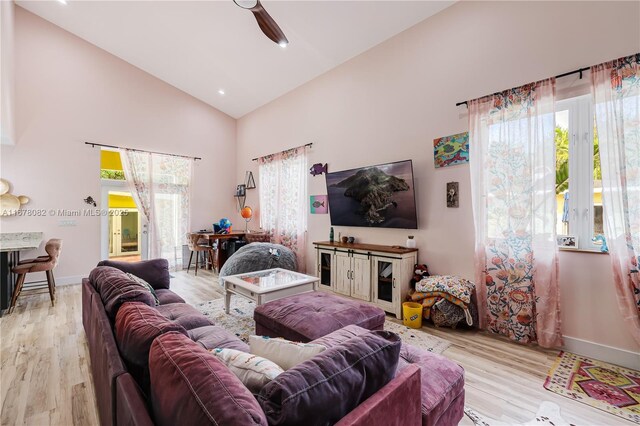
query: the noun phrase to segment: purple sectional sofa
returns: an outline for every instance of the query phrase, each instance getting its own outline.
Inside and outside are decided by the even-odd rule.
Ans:
[[[169,289],[169,274],[166,261],[160,259],[132,264],[102,261],[82,283],[82,317],[87,339],[101,425],[135,426],[208,423],[223,426],[244,426],[248,424],[265,424],[274,417],[261,411],[257,400],[209,350],[218,347],[248,351],[248,346],[223,328],[216,326]],[[395,375],[390,375],[387,383],[372,394],[364,392],[359,404],[334,424],[342,426],[419,426],[424,418],[424,401],[421,406],[420,390],[424,391],[425,372],[405,361],[395,352],[398,369]],[[337,332],[324,337],[329,347],[324,358],[332,354],[350,353],[349,345],[358,344],[353,339],[367,332],[356,329],[346,333]],[[159,302],[158,306],[150,293],[128,278],[123,271],[132,273],[144,279],[153,287]],[[238,411],[240,402],[248,417],[229,416],[228,412]],[[360,368],[362,377],[371,376],[363,366],[355,366],[361,359],[357,357],[350,366]],[[295,368],[282,374],[296,375]]]

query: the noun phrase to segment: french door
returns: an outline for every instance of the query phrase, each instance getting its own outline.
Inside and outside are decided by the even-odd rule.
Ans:
[[[115,257],[141,254],[141,241],[142,231],[140,215],[137,209],[109,209],[109,257]]]

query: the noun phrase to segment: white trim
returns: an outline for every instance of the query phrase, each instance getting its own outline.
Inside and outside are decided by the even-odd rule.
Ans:
[[[640,370],[640,353],[624,349],[609,346],[581,339],[568,336],[563,336],[564,342],[564,350],[591,358],[608,362],[609,363],[637,370]]]

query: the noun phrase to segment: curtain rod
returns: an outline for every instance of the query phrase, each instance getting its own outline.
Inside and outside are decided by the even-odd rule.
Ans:
[[[202,157],[195,157],[183,155],[163,153],[163,152],[150,151],[146,150],[130,148],[126,148],[117,146],[104,144],[88,142],[83,142],[87,145],[91,145],[92,148],[97,147],[95,146],[103,147],[129,150],[139,152],[143,152],[157,154],[172,156],[185,158],[189,158],[194,160],[202,160]]]
[[[555,76],[555,78],[560,78],[579,73],[580,75],[580,79],[584,78],[583,77],[582,73],[591,69],[588,67],[586,68],[580,68],[576,70],[560,74]],[[468,101],[462,101],[464,102],[460,102],[456,103],[456,106],[465,105],[469,106],[468,105]],[[495,95],[501,93],[503,92],[497,92],[490,95],[486,95],[489,96]]]
[[[308,144],[300,145],[302,146],[291,148],[280,152],[284,152],[287,151],[301,147],[310,147],[314,144],[312,143],[306,143]],[[253,158],[252,161],[256,161],[260,159],[258,158],[263,158],[261,157],[255,157],[257,158]],[[274,154],[270,154],[268,155],[272,155]]]

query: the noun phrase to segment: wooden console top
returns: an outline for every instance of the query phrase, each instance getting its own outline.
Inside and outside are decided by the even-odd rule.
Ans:
[[[416,248],[409,248],[398,246],[393,246],[369,244],[351,243],[353,244],[339,242],[335,241],[333,242],[325,241],[323,242],[313,242],[314,245],[319,246],[336,248],[343,249],[347,249],[363,251],[370,251],[390,253],[397,254],[403,254],[415,252],[419,250]]]

